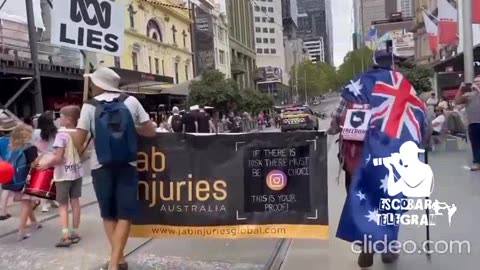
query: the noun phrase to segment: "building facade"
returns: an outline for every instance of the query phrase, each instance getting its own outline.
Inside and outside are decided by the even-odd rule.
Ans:
[[[265,81],[260,81],[257,83],[265,83],[274,80],[274,81],[287,84],[288,79],[286,75],[287,71],[285,65],[285,52],[283,44],[282,6],[280,1],[273,1],[269,2],[258,0],[254,2],[254,16],[256,55],[257,67],[261,69],[269,67],[276,70],[275,76],[269,78]]]
[[[377,21],[381,21],[389,18],[393,13],[402,12],[402,17],[407,18],[413,17],[415,14],[415,0],[359,0],[359,4],[360,12],[359,16],[361,21],[362,31],[362,37],[365,37],[372,25],[372,22]]]
[[[107,66],[149,74],[170,77],[174,78],[174,83],[177,84],[187,81],[193,78],[193,70],[191,32],[191,21],[188,8],[183,5],[183,1],[177,0],[164,0],[156,2],[145,0],[126,0],[125,25],[125,50],[122,57],[116,57],[100,54],[94,56],[95,60],[90,62],[95,66]]]
[[[226,78],[230,78],[231,76],[229,40],[228,35],[228,26],[225,7],[225,1],[216,1],[217,3],[210,0],[194,0],[190,2],[192,7],[194,26],[194,36],[192,46],[194,50],[194,64],[195,76],[197,76],[207,69],[212,68],[220,71],[225,74]]]
[[[255,32],[253,10],[253,1],[247,0],[226,0],[227,14],[229,25],[229,35],[232,78],[237,82],[240,88],[255,88],[254,75],[256,69],[255,36]]]
[[[414,18],[414,30],[413,30],[415,41],[415,61],[419,64],[425,64],[430,63],[434,61],[438,58],[438,55],[434,55],[430,48],[428,38],[428,34],[426,31],[425,24],[423,16],[423,12],[424,12],[421,8],[417,8]],[[436,9],[436,0],[415,0],[415,6],[424,8],[430,12]]]
[[[323,39],[324,57],[324,61],[328,63],[333,63],[333,47],[329,44],[331,40],[331,31],[332,26],[328,19],[331,17],[330,5],[326,3],[328,1],[306,0],[297,0],[298,10],[298,37],[302,39],[305,42],[321,42]],[[314,56],[318,58],[318,54]]]

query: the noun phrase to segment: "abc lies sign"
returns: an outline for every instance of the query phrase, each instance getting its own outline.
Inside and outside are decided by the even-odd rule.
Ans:
[[[52,43],[57,45],[94,52],[120,56],[123,51],[125,23],[124,13],[123,0],[62,0],[53,2],[52,19]]]

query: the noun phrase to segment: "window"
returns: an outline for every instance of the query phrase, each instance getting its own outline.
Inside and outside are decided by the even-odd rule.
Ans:
[[[255,22],[260,22],[260,17],[255,17]]]
[[[268,44],[268,38],[264,38],[263,40],[263,44],[264,43]]]
[[[224,41],[224,31],[219,25],[218,30],[218,38],[220,41]]]
[[[276,49],[272,48],[270,50],[271,54],[276,54]]]
[[[268,28],[263,28],[263,33],[268,33]]]
[[[162,60],[161,64],[162,62],[162,73],[165,77],[165,71],[164,60]]]
[[[275,33],[275,29],[274,28],[270,28],[270,33]]]
[[[272,7],[268,7],[268,12],[274,13],[272,12],[274,12],[274,8]]]
[[[183,42],[184,48],[187,48],[187,44],[186,39],[187,41],[187,35],[185,30],[183,30],[182,33],[183,38]]]
[[[149,20],[147,24],[147,36],[155,40],[159,41],[163,41],[161,30],[158,24],[155,20],[151,19],[153,20]]]
[[[257,48],[257,53],[261,54],[263,51],[261,48]]]
[[[225,52],[223,50],[219,50],[219,61],[221,65],[224,65],[225,63]]]
[[[149,56],[149,73],[152,74],[152,58],[153,57]]]
[[[179,73],[178,67],[178,63],[175,63],[174,70],[175,68],[175,83],[178,84],[179,82],[179,75],[178,71]]]
[[[256,32],[259,33],[261,32],[261,28],[260,27],[256,27]]]
[[[185,75],[187,82],[189,80],[188,67],[188,65],[185,65]]]
[[[260,38],[256,38],[256,42],[258,43],[262,43],[262,39]]]
[[[120,57],[116,56],[114,58],[114,64],[116,68],[120,68],[121,66]]]
[[[270,41],[271,44],[275,44],[275,39],[273,38],[271,38]]]
[[[174,44],[178,43],[176,41],[176,33],[177,31],[174,24],[172,27],[172,32],[173,42]]]
[[[259,6],[255,6],[255,11],[258,11],[256,12],[260,11],[260,7]]]
[[[269,21],[270,23],[274,23],[274,18],[272,17],[268,19],[270,20]]]
[[[267,17],[263,17],[262,20],[262,22],[266,23],[267,21]]]
[[[261,10],[262,12],[266,12],[267,10],[267,8],[263,6],[262,5]]]
[[[132,59],[133,69],[134,71],[138,71],[138,54],[136,52],[132,52]]]
[[[130,27],[133,28],[135,27],[134,16],[134,15],[138,12],[134,11],[133,5],[131,3],[128,8],[129,15]]]
[[[267,54],[269,54],[269,49],[265,48],[267,49],[264,49],[264,53]]]
[[[159,74],[159,59],[157,58],[155,58],[154,62],[155,60],[155,74]]]

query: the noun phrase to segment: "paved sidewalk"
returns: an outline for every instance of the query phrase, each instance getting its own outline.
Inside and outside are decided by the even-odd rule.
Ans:
[[[436,226],[431,226],[431,240],[438,241],[461,241],[466,240],[470,241],[471,254],[458,254],[458,250],[454,250],[454,254],[433,254],[429,262],[425,254],[402,254],[398,262],[391,266],[383,265],[378,255],[376,256],[374,270],[386,269],[407,270],[413,269],[444,270],[460,269],[465,270],[478,270],[478,259],[480,255],[480,240],[476,226],[480,221],[480,216],[475,214],[480,203],[480,172],[473,173],[464,168],[470,158],[464,150],[458,152],[437,152],[430,155],[430,164],[435,175],[435,184],[432,198],[451,204],[456,204],[458,209],[452,219],[452,226],[448,226],[447,216],[440,220]],[[335,238],[338,222],[346,195],[343,185],[338,186],[335,182],[338,165],[334,156],[336,149],[332,149],[329,154],[329,182],[330,240],[326,241],[304,240],[294,240],[291,246],[283,265],[282,270],[344,270],[359,269],[356,263],[357,257],[351,250],[349,243]],[[400,240],[414,240],[419,246],[425,239],[425,227],[403,226],[400,231]],[[444,245],[440,245],[439,249],[445,249]]]

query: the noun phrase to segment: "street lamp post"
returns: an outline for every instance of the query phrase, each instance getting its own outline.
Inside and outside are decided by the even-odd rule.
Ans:
[[[473,41],[472,18],[472,0],[463,0],[462,10],[463,16],[463,38],[463,42],[464,64],[464,80],[465,84],[470,85],[473,83],[474,74],[473,57]],[[472,164],[472,151],[471,147],[467,147],[467,164]],[[467,143],[469,143],[469,139],[467,135]]]
[[[304,83],[305,99],[305,105],[308,105],[308,97],[306,83],[306,72],[305,67],[303,71],[304,73]]]
[[[26,10],[28,29],[29,41],[32,63],[34,71],[34,87],[35,87],[33,92],[34,96],[35,112],[38,114],[43,112],[43,102],[41,86],[41,77],[39,68],[38,57],[37,37],[35,24],[34,20],[33,1],[31,0],[26,0]]]

